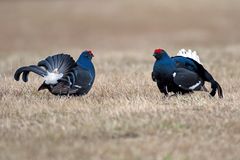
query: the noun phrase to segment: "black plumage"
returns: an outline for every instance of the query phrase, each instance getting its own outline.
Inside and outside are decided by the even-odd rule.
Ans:
[[[22,73],[22,80],[27,83],[29,73],[32,72],[37,74],[44,78],[44,82],[39,88],[38,90],[48,89],[52,94],[57,95],[83,95],[88,93],[92,86],[95,78],[95,71],[94,66],[92,62],[93,53],[87,50],[82,53],[76,63],[70,55],[66,54],[59,54],[52,56],[50,56],[45,59],[40,61],[37,66],[33,65],[28,66],[17,69],[14,76],[15,80],[19,81],[21,75]]]
[[[205,68],[198,61],[198,55],[196,59],[196,60],[187,56],[185,57],[181,56],[169,57],[167,53],[164,50],[160,49],[156,49],[154,53],[154,57],[156,58],[156,61],[154,65],[152,75],[152,79],[156,82],[160,92],[164,93],[167,96],[170,92],[179,93],[183,94],[188,93],[195,91],[206,90],[205,85],[204,87],[205,81],[212,83],[211,84],[212,91],[210,93],[211,96],[215,96],[217,90],[218,92],[218,96],[223,99],[223,92],[221,87],[219,84]]]

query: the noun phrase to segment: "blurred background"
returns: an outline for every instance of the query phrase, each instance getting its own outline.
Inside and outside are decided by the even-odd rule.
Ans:
[[[173,0],[152,0],[148,1],[144,0],[77,0],[44,0],[40,1],[34,0],[0,0],[0,55],[12,54],[28,52],[32,54],[39,53],[47,54],[73,50],[80,51],[87,48],[96,51],[103,51],[114,50],[123,51],[127,50],[144,51],[151,51],[157,47],[173,50],[183,48],[191,48],[196,49],[206,47],[239,46],[240,42],[240,34],[239,30],[240,26],[240,0],[197,0],[183,0],[179,1]]]

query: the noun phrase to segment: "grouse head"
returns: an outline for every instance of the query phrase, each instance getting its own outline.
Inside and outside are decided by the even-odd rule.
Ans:
[[[84,51],[83,51],[81,55],[88,58],[88,59],[92,59],[93,56],[94,58],[94,55],[92,51],[90,50],[86,50]]]
[[[157,59],[159,59],[163,56],[168,54],[166,53],[165,50],[158,48],[160,49],[155,49],[153,56]]]

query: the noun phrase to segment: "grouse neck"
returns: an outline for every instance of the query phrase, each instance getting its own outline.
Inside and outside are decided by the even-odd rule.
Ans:
[[[158,60],[166,60],[171,59],[167,53],[161,53],[163,54],[159,54],[154,57]]]
[[[90,59],[87,57],[83,55],[81,55],[77,61],[76,63],[83,68],[89,70],[94,70],[94,67]]]
[[[173,72],[176,68],[176,66],[175,62],[171,59],[172,58],[167,55],[169,54],[164,53],[160,56],[162,57],[155,57],[157,58],[155,63],[153,67],[154,71],[163,73],[165,72],[169,73]]]

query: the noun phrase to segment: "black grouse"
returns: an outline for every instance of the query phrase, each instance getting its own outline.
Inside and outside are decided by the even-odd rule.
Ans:
[[[171,57],[162,49],[155,49],[153,56],[157,59],[153,67],[152,78],[157,84],[158,88],[159,88],[160,92],[165,94],[165,96],[168,96],[169,92],[178,93],[182,94],[189,93],[195,91],[206,90],[205,86],[204,88],[205,81],[210,82],[212,90],[210,93],[211,96],[215,96],[217,90],[219,98],[223,98],[223,94],[221,86],[219,84],[207,70],[203,66],[200,61],[198,56],[195,51],[193,52],[190,50],[186,51],[185,49],[180,50],[177,56]]]
[[[14,78],[18,82],[22,73],[22,80],[26,83],[28,80],[28,76],[31,71],[41,76],[44,80],[43,84],[39,87],[38,91],[45,89],[48,89],[52,94],[57,95],[73,95],[78,96],[87,94],[91,88],[94,82],[95,76],[95,70],[92,61],[93,53],[89,50],[85,50],[80,56],[76,62],[74,60],[70,55],[66,54],[59,54],[52,56],[47,57],[45,60],[41,60],[37,65],[32,65],[19,68],[15,73]]]

